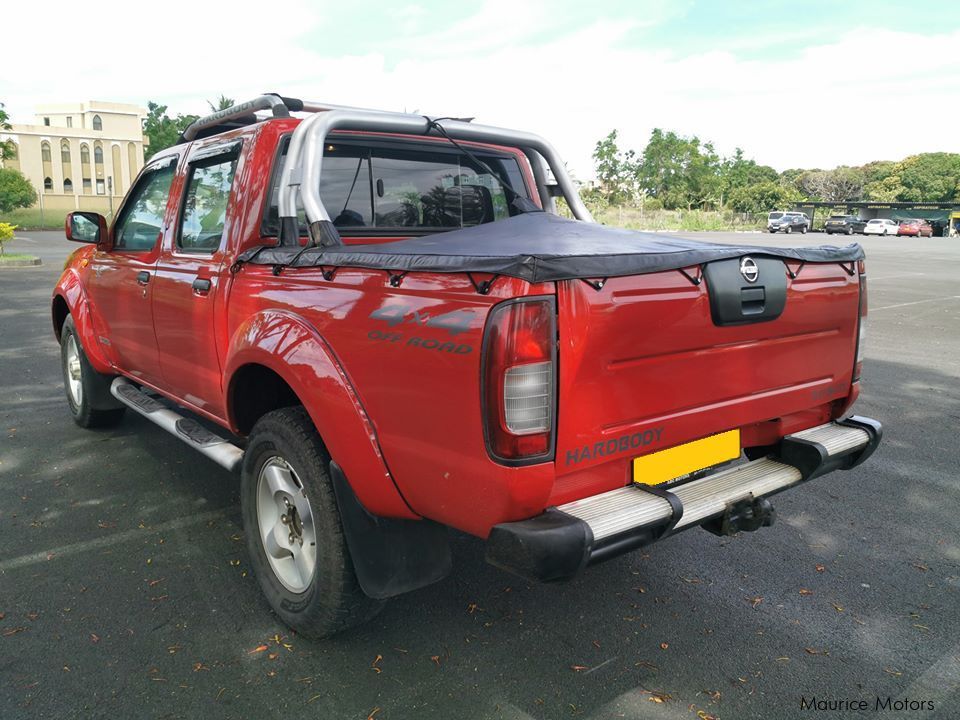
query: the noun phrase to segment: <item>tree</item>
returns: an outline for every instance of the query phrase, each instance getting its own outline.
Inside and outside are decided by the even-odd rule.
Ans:
[[[617,145],[618,130],[612,130],[605,138],[597,142],[592,156],[594,160],[602,197],[608,204],[617,205],[633,201],[636,196],[636,163],[634,150],[622,152]]]
[[[696,135],[689,138],[679,136],[675,133],[656,128],[652,132],[637,169],[637,177],[640,188],[662,201],[665,208],[691,207],[715,199],[719,194],[719,178],[720,160],[711,143],[702,143]]]
[[[24,208],[32,206],[37,200],[36,192],[24,175],[17,170],[10,168],[0,168],[0,212],[5,213],[17,208]]]
[[[806,171],[797,179],[797,186],[802,193],[810,198],[816,198],[823,201],[839,203],[862,199],[865,183],[865,174],[861,168],[846,166],[826,171],[820,170]]]
[[[181,134],[198,117],[193,115],[178,115],[174,119],[167,115],[167,106],[149,101],[148,106],[148,114],[143,123],[143,131],[148,141],[148,146],[145,150],[145,158],[148,159],[159,151],[176,144]]]
[[[772,210],[789,208],[802,199],[801,194],[797,189],[776,181],[767,181],[739,188],[731,192],[728,200],[731,207],[740,212],[757,214],[767,212]]]
[[[15,145],[11,140],[0,140],[0,160],[9,159],[13,157],[16,150]],[[4,104],[0,102],[0,131],[8,131],[12,129],[8,116],[4,109]]]
[[[230,108],[236,103],[232,98],[229,98],[222,94],[220,94],[216,102],[206,101],[212,112],[218,112]]]
[[[761,183],[773,182],[778,180],[778,173],[772,167],[759,165],[754,160],[745,158],[743,150],[738,147],[732,157],[724,159],[719,168],[720,179],[719,186],[721,198],[727,197],[733,191]]]

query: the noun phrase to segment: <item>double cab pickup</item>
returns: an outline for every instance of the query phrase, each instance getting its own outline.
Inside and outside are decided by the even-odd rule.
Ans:
[[[450,572],[449,528],[482,539],[489,563],[529,579],[548,582],[574,578],[590,565],[696,526],[727,535],[771,525],[775,516],[770,497],[832,471],[849,469],[869,457],[881,439],[880,423],[850,413],[859,392],[867,301],[864,256],[859,245],[787,249],[714,244],[608,228],[593,222],[554,148],[537,135],[453,119],[359,109],[264,95],[194,122],[175,145],[150,158],[113,219],[78,211],[67,217],[66,238],[85,244],[72,254],[53,292],[52,311],[69,411],[81,427],[109,426],[135,411],[198,451],[195,473],[211,473],[210,460],[240,475],[242,518],[252,566],[271,608],[294,629],[319,638],[371,618],[388,598],[434,583]]]

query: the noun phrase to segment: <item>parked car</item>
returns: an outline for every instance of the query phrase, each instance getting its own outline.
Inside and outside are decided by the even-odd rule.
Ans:
[[[824,231],[829,234],[840,233],[851,235],[855,233],[863,233],[867,224],[865,220],[853,215],[832,215],[824,222]]]
[[[795,212],[785,212],[776,217],[769,217],[778,213],[771,213],[768,217],[768,223],[767,228],[770,233],[774,233],[782,231],[788,234],[797,231],[804,234],[810,229],[810,222],[809,218],[805,213]]]
[[[898,234],[899,224],[891,219],[885,219],[876,218],[868,221],[865,226],[863,232],[866,235],[894,235]]]
[[[150,157],[111,223],[97,213],[76,211],[66,217],[67,239],[86,243],[71,255],[52,295],[52,312],[69,412],[80,427],[110,426],[134,411],[219,465],[240,474],[241,513],[251,565],[270,606],[293,629],[319,638],[372,618],[385,599],[432,584],[451,570],[448,526],[484,541],[487,562],[533,581],[559,581],[577,576],[588,566],[697,525],[724,536],[772,524],[771,495],[865,460],[881,441],[881,424],[849,413],[859,394],[867,304],[865,260],[861,247],[761,248],[652,237],[595,224],[553,146],[535,135],[456,120],[346,108],[265,95],[193,122],[175,145]],[[576,220],[560,217],[553,200],[559,191]],[[210,470],[198,457],[197,474]]]
[[[902,236],[933,237],[933,228],[926,220],[920,219],[903,220],[899,223],[897,235]]]

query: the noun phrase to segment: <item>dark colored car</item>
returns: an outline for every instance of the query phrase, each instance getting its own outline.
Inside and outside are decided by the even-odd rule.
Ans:
[[[926,220],[920,219],[905,220],[900,222],[897,234],[899,236],[933,237],[933,228]]]
[[[795,212],[787,212],[777,217],[768,219],[768,232],[774,233],[782,231],[788,234],[797,231],[801,233],[806,233],[810,227],[810,221],[808,217],[805,213]]]
[[[829,234],[840,233],[851,235],[855,233],[863,234],[866,226],[866,220],[860,218],[852,215],[833,215],[828,218],[824,225],[825,232]]]

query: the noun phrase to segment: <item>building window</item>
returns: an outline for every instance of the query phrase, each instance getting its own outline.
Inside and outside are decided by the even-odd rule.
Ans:
[[[98,195],[105,195],[105,184],[103,179],[97,179],[96,184],[96,191]]]
[[[103,165],[103,149],[99,146],[95,146],[94,151],[94,156],[95,164],[99,165]]]
[[[98,131],[102,131],[102,121],[100,115],[94,115],[92,123],[93,130]]]
[[[68,128],[72,128],[73,126],[73,120],[72,116],[68,116],[66,119],[66,124]]]
[[[73,194],[73,186],[72,181],[68,178],[66,178],[63,183],[64,193],[67,194]]]
[[[45,177],[44,180],[44,190],[52,190],[53,188],[53,182],[51,178],[49,177]]]
[[[61,144],[61,162],[68,165],[71,161],[70,148],[68,140],[63,140]]]
[[[82,187],[84,194],[91,194],[92,188],[91,178],[82,178]]]
[[[9,159],[15,161],[19,159],[18,150],[18,144],[11,142],[9,146],[11,153]]]
[[[88,146],[82,143],[80,150],[81,163],[85,165],[89,165],[90,161],[90,155]]]
[[[51,124],[50,118],[49,117],[45,117],[44,116],[43,121],[44,126],[50,126]]]
[[[51,151],[49,143],[43,142],[41,145],[41,154],[43,162],[51,162]]]

